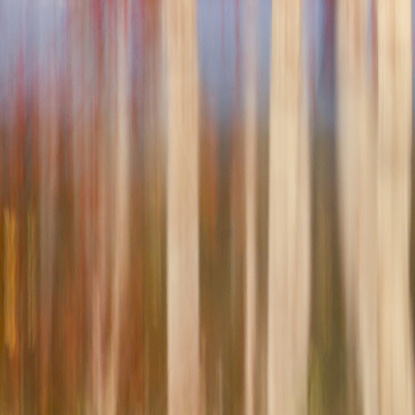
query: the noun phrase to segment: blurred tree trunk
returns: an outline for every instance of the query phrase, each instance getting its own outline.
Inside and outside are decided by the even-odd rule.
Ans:
[[[377,19],[378,57],[378,88],[377,161],[378,245],[379,294],[380,312],[379,316],[380,410],[381,414],[414,414],[413,349],[410,318],[409,270],[410,202],[411,176],[412,94],[411,0],[397,0],[393,2],[385,0],[378,0]]]
[[[165,214],[165,167],[166,161],[162,131],[162,116],[161,99],[163,89],[161,71],[161,0],[141,0],[141,34],[143,41],[143,70],[142,89],[143,93],[142,116],[143,145],[142,145],[144,193],[143,222],[144,254],[143,302],[144,358],[143,376],[144,380],[144,413],[165,414],[167,402],[167,348],[166,303]]]
[[[129,227],[130,157],[130,119],[129,96],[130,84],[129,51],[129,38],[130,34],[129,19],[129,0],[124,0],[113,5],[114,21],[114,43],[111,48],[115,58],[114,62],[115,84],[115,106],[114,110],[115,120],[115,132],[112,143],[112,165],[114,176],[114,185],[115,199],[113,203],[113,264],[111,286],[111,327],[110,336],[106,402],[105,412],[109,415],[117,415],[119,385],[120,343],[122,318],[125,314],[124,310],[125,292],[129,269]]]
[[[227,295],[224,299],[225,311],[221,317],[224,322],[225,320],[223,338],[223,414],[238,415],[244,413],[244,366],[245,350],[244,334],[245,316],[244,312],[245,304],[245,288],[246,276],[245,249],[246,245],[245,232],[245,183],[244,166],[245,160],[243,111],[244,107],[242,85],[242,73],[243,69],[242,50],[240,0],[235,0],[234,4],[235,34],[235,57],[234,76],[232,94],[232,115],[229,133],[229,144],[230,180],[228,189],[224,185],[224,190],[229,192],[229,214],[228,225],[223,227],[224,232],[229,232],[229,257],[223,264],[228,264],[229,279]],[[226,40],[222,46],[226,49]]]
[[[316,16],[316,8],[322,3],[316,0],[308,4],[310,12],[306,18],[307,36],[303,36],[305,47],[309,46],[308,65],[309,71],[307,77],[309,83],[310,127],[312,148],[310,157],[311,169],[312,228],[311,251],[312,272],[310,340],[309,357],[309,414],[347,414],[347,378],[346,345],[344,317],[343,282],[340,271],[340,258],[337,190],[335,126],[335,111],[323,111],[321,104],[321,92],[329,90],[329,94],[323,92],[325,104],[335,107],[335,51],[336,9],[334,0],[326,0],[324,31],[319,34],[319,22]],[[319,68],[317,52],[320,43],[324,44],[323,66]],[[320,79],[325,81],[322,86]],[[327,86],[326,80],[330,81]]]
[[[40,144],[40,264],[41,279],[40,284],[40,370],[39,388],[41,405],[40,411],[41,415],[50,413],[51,407],[51,398],[50,391],[52,387],[51,381],[52,325],[53,290],[54,282],[55,258],[56,228],[57,178],[57,142],[58,138],[57,95],[56,46],[52,41],[51,51],[47,50],[47,39],[42,39],[41,49],[44,59],[41,63],[40,74],[39,102],[40,108],[39,138]]]
[[[144,163],[146,159],[144,152],[144,108],[148,108],[148,103],[145,99],[142,68],[145,58],[143,52],[143,25],[144,21],[142,17],[143,2],[132,2],[129,11],[129,19],[131,19],[130,51],[131,61],[131,93],[129,110],[131,118],[130,159],[130,212],[129,216],[130,234],[130,263],[124,308],[127,318],[123,319],[121,336],[120,379],[120,400],[119,413],[133,414],[158,413],[154,411],[144,411],[144,389],[147,385],[144,381],[144,345],[148,338],[144,336],[144,321],[148,314],[144,316],[144,278],[150,277],[144,270],[145,259],[144,254],[144,200]],[[161,352],[156,355],[160,359]],[[155,353],[155,347],[151,351]]]
[[[73,263],[67,273],[67,282],[64,296],[64,306],[65,348],[66,365],[65,369],[66,411],[78,411],[85,406],[86,364],[88,334],[87,330],[90,310],[93,303],[88,301],[88,290],[90,282],[90,276],[93,271],[92,252],[93,243],[92,238],[92,179],[91,173],[92,159],[92,89],[88,79],[90,75],[91,65],[90,55],[91,41],[89,33],[91,2],[75,0],[71,5],[69,21],[70,41],[70,57],[72,89],[69,102],[71,106],[71,132],[70,137],[71,143],[71,189],[73,200],[70,223],[72,224],[71,237],[72,246],[68,250],[73,256]],[[56,307],[58,312],[61,307],[58,303]],[[59,273],[61,267],[56,266]],[[59,236],[63,231],[59,229]],[[59,217],[62,209],[60,206]]]
[[[389,2],[381,0],[374,3],[377,7],[377,51],[370,51],[368,42],[369,2],[342,0],[339,7],[338,46],[340,195],[343,242],[349,357],[356,353],[358,379],[362,394],[363,414],[394,413],[413,414],[412,336],[410,330],[409,282],[410,186],[412,82],[411,75],[411,6],[408,0]]]
[[[199,250],[199,170],[198,166],[199,134],[199,109],[196,18],[196,2],[186,0],[164,1],[164,24],[163,28],[167,70],[167,222],[167,304],[168,372],[168,415],[199,415]]]
[[[352,375],[356,364],[357,386],[362,391],[362,411],[366,415],[379,413],[378,400],[378,346],[377,342],[378,330],[378,289],[376,255],[376,142],[374,134],[373,87],[370,70],[369,17],[369,1],[340,0],[338,6],[338,29],[337,34],[338,62],[338,91],[339,119],[338,123],[339,139],[338,148],[340,195],[340,212],[346,307],[346,326],[348,350],[348,364],[350,412],[355,412],[355,399],[352,392],[355,388]]]
[[[257,276],[257,213],[258,194],[257,185],[258,176],[257,171],[257,85],[257,50],[258,46],[257,37],[257,0],[248,0],[247,7],[246,37],[245,76],[245,126],[245,147],[244,151],[245,161],[245,229],[246,233],[245,240],[245,261],[246,277],[245,296],[246,300],[245,315],[245,415],[254,415],[255,411],[254,405],[255,399],[256,335],[256,324],[257,310],[256,306],[257,288],[256,284]]]
[[[97,0],[92,3],[95,55],[97,78],[97,86],[94,92],[93,114],[94,118],[94,127],[92,141],[92,153],[93,157],[92,172],[93,177],[91,187],[94,197],[92,205],[94,220],[94,244],[95,248],[93,269],[91,273],[92,280],[90,285],[91,295],[91,376],[92,394],[91,399],[92,415],[101,415],[104,410],[104,367],[105,357],[104,338],[107,307],[106,291],[108,287],[107,274],[108,227],[107,218],[108,213],[107,162],[108,155],[105,116],[108,103],[107,95],[108,87],[105,77],[105,71],[107,64],[104,51],[107,20],[104,16],[105,10],[105,1]]]
[[[219,409],[220,395],[218,377],[219,373],[218,368],[220,341],[220,324],[221,318],[217,301],[218,277],[218,207],[218,135],[216,105],[208,103],[206,97],[209,91],[204,91],[201,114],[205,114],[201,118],[201,132],[200,167],[201,174],[200,187],[200,247],[201,251],[200,262],[200,285],[199,290],[200,294],[201,338],[201,360],[202,364],[201,377],[201,389],[202,393],[201,402],[201,414],[217,413]]]
[[[303,92],[302,55],[302,0],[274,0],[272,15],[272,43],[270,113],[270,164],[269,187],[269,236],[268,339],[268,414],[307,414],[307,386],[310,292],[310,196],[309,141],[306,129],[306,119]]]

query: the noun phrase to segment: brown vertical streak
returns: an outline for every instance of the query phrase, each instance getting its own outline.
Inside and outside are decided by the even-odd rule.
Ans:
[[[255,389],[256,323],[256,305],[257,289],[256,285],[257,275],[257,257],[256,253],[257,237],[257,96],[257,43],[257,0],[249,0],[247,4],[247,19],[246,42],[245,83],[246,87],[245,95],[245,205],[246,237],[245,241],[246,269],[246,278],[245,295],[246,299],[245,324],[245,415],[254,415],[255,411],[254,405]]]
[[[92,362],[91,366],[92,374],[92,395],[91,400],[93,415],[98,415],[104,412],[104,391],[103,387],[104,369],[104,355],[103,350],[105,309],[104,302],[106,284],[106,249],[107,243],[106,204],[105,155],[106,143],[104,133],[104,101],[105,95],[102,91],[105,87],[104,76],[104,22],[104,5],[102,0],[95,0],[93,7],[94,38],[96,51],[95,57],[97,76],[97,88],[94,97],[94,128],[92,141],[93,175],[91,189],[93,193],[92,211],[95,217],[94,226],[94,247],[95,247],[91,289],[92,303],[91,322],[92,326],[91,337]]]
[[[50,357],[51,353],[52,303],[54,260],[55,226],[57,181],[56,166],[57,135],[56,92],[56,65],[53,47],[52,56],[48,57],[48,69],[41,74],[41,85],[39,94],[41,111],[40,116],[41,173],[40,184],[40,244],[41,254],[40,263],[42,276],[41,281],[41,291],[40,328],[41,334],[40,343],[40,374],[41,414],[47,414],[50,410],[50,391],[51,385],[50,380],[51,370]]]
[[[162,414],[166,413],[167,383],[167,338],[166,317],[165,234],[165,161],[164,138],[161,133],[162,120],[161,115],[162,78],[160,61],[161,47],[161,1],[142,0],[142,8],[143,71],[142,86],[143,94],[142,123],[143,143],[142,147],[143,155],[143,233],[144,243],[143,267],[144,271],[143,286],[143,306],[144,310],[143,329],[144,366],[143,370],[144,384],[144,412],[149,413]]]

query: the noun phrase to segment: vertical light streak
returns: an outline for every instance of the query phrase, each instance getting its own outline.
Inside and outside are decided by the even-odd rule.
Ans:
[[[199,410],[199,226],[198,186],[199,182],[198,154],[199,144],[199,113],[196,17],[196,0],[165,0],[163,6],[163,30],[167,69],[167,234],[167,267],[168,387],[168,415],[197,415]]]
[[[115,6],[115,25],[116,47],[114,51],[116,58],[116,80],[115,84],[116,90],[115,98],[116,102],[115,114],[116,118],[116,132],[113,145],[114,153],[115,185],[114,216],[113,253],[114,257],[112,286],[111,287],[111,328],[107,402],[105,410],[108,415],[115,415],[117,411],[119,386],[120,343],[123,302],[129,269],[129,216],[130,162],[129,154],[130,144],[129,87],[130,78],[129,63],[129,37],[130,33],[129,24],[129,0],[119,1]]]
[[[282,414],[307,414],[307,381],[310,293],[310,192],[309,143],[306,129],[303,90],[302,49],[302,0],[273,0],[272,27],[270,113],[269,203],[268,336],[268,411],[269,415]]]
[[[377,162],[377,194],[378,207],[377,216],[379,253],[378,257],[380,304],[379,322],[380,326],[379,344],[380,364],[380,414],[414,414],[413,349],[410,318],[409,275],[409,261],[411,166],[412,126],[412,97],[411,0],[397,0],[393,1],[377,0],[378,73]]]
[[[373,106],[373,91],[371,79],[369,53],[369,1],[341,0],[338,4],[337,17],[338,21],[337,34],[338,100],[339,113],[338,128],[339,140],[338,147],[340,203],[340,212],[346,308],[346,325],[348,350],[349,388],[353,388],[351,376],[354,352],[356,354],[358,385],[362,392],[363,415],[379,414],[378,399],[378,314],[378,283],[376,257],[377,253],[376,224],[376,147]]]

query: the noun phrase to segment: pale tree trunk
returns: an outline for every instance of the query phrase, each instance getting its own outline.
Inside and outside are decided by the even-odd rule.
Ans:
[[[410,0],[401,0],[394,2],[378,1],[377,29],[378,47],[378,66],[377,136],[374,129],[376,103],[373,99],[375,88],[371,89],[368,52],[368,1],[362,2],[344,0],[339,3],[338,17],[339,147],[341,214],[342,225],[349,353],[356,346],[359,383],[362,393],[363,414],[413,414],[412,389],[413,385],[409,307],[409,224],[410,200],[411,108],[411,17]]]
[[[273,0],[272,25],[272,49],[270,107],[269,224],[268,339],[268,411],[269,415],[282,414],[307,414],[307,380],[310,292],[310,217],[309,142],[307,133],[303,89],[302,60],[302,0]]]
[[[130,131],[129,108],[129,84],[130,78],[128,52],[129,53],[128,43],[129,35],[128,12],[129,0],[118,2],[114,7],[116,23],[114,33],[116,46],[113,50],[116,56],[115,65],[116,82],[115,107],[115,135],[113,139],[113,146],[114,156],[113,165],[115,177],[115,185],[113,242],[113,268],[111,292],[111,324],[109,366],[107,382],[107,399],[105,411],[109,415],[117,414],[119,384],[120,343],[122,316],[122,306],[125,295],[125,288],[128,276],[129,258],[129,193],[130,189],[129,166]]]
[[[380,388],[380,414],[414,414],[413,393],[413,349],[411,332],[409,294],[409,251],[410,217],[412,103],[411,0],[378,0],[377,30],[378,44],[378,85],[377,186],[378,253],[380,308],[379,320]]]
[[[245,205],[246,237],[245,241],[246,269],[246,285],[245,289],[246,303],[245,330],[245,411],[246,415],[254,415],[255,390],[254,385],[255,377],[256,335],[256,303],[257,289],[256,285],[257,275],[257,257],[256,253],[257,241],[257,94],[257,41],[257,0],[247,0],[247,12],[245,66],[246,70],[245,81],[246,88],[245,99]]]
[[[199,411],[199,228],[199,202],[198,187],[199,183],[198,154],[199,113],[196,17],[196,2],[192,0],[165,0],[163,6],[163,38],[166,56],[167,84],[167,275],[168,379],[168,415],[197,415]]]
[[[338,25],[337,30],[338,104],[339,109],[338,130],[339,139],[338,150],[340,188],[340,212],[345,289],[346,311],[346,325],[349,362],[349,391],[354,388],[351,379],[353,357],[356,353],[358,385],[362,393],[362,409],[364,415],[379,413],[378,398],[378,314],[378,285],[376,257],[377,253],[376,224],[376,141],[374,133],[373,94],[370,69],[369,28],[369,1],[341,0],[338,4]]]

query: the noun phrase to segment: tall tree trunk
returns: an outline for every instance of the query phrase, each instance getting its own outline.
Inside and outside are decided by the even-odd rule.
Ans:
[[[272,46],[270,112],[270,157],[269,190],[269,241],[268,334],[268,414],[307,414],[307,383],[310,289],[310,216],[309,143],[306,128],[303,94],[302,53],[302,0],[273,0],[272,23]]]
[[[199,186],[198,151],[199,115],[196,17],[196,1],[186,0],[164,0],[164,36],[167,70],[167,255],[167,295],[168,357],[168,415],[197,415],[199,411],[199,208],[198,184]]]
[[[340,190],[340,211],[345,288],[346,310],[346,325],[349,362],[349,380],[352,381],[353,362],[357,364],[358,387],[362,390],[362,406],[363,414],[379,414],[378,399],[378,314],[378,291],[376,253],[376,147],[375,143],[372,86],[370,67],[370,52],[368,39],[369,29],[369,1],[341,0],[338,5],[337,58],[338,73],[339,139],[338,150]],[[348,387],[351,392],[355,388],[351,381]]]
[[[378,82],[377,167],[378,211],[377,209],[378,239],[379,300],[380,308],[379,322],[380,400],[380,414],[414,414],[413,389],[413,349],[411,332],[409,294],[409,259],[411,164],[412,92],[411,8],[411,0],[396,0],[392,2],[385,0],[378,0],[377,28],[378,48]]]
[[[360,2],[342,0],[338,11],[339,132],[340,189],[345,277],[349,355],[356,349],[359,381],[362,392],[363,414],[413,414],[413,377],[409,303],[409,243],[411,128],[412,89],[411,68],[411,6],[408,0],[393,2],[377,1],[377,61],[371,63],[378,70],[372,87],[368,45],[368,1]]]

